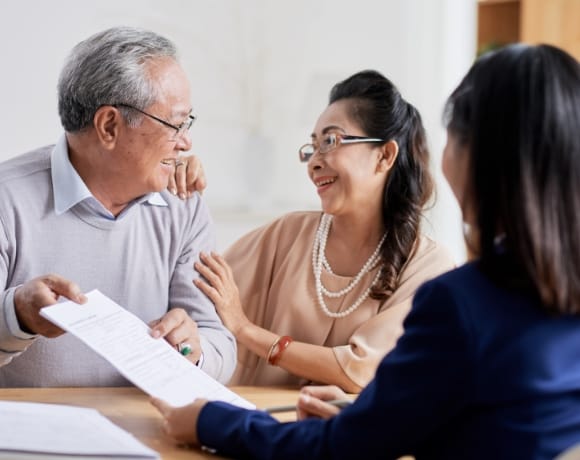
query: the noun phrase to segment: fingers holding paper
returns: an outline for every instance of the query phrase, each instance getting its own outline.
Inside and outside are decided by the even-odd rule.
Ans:
[[[250,323],[242,308],[238,289],[234,279],[233,272],[223,257],[216,253],[206,254],[201,252],[200,257],[200,262],[195,262],[194,267],[200,274],[203,278],[194,279],[193,283],[212,300],[219,315],[225,326],[237,337],[240,330],[246,325]]]
[[[77,284],[58,275],[52,274],[48,274],[31,280],[16,289],[14,293],[14,304],[16,316],[20,327],[25,332],[42,335],[51,338],[56,337],[64,333],[64,331],[47,320],[40,316],[39,312],[42,307],[55,304],[61,296],[80,304],[85,303],[87,299]]]
[[[191,318],[184,309],[179,308],[175,308],[170,310],[161,318],[152,325],[152,336],[156,338],[164,338],[174,347],[194,363],[198,362],[202,353],[200,340],[197,325]],[[186,348],[187,345],[187,353],[183,353]]]
[[[150,403],[158,409],[164,419],[163,426],[165,433],[180,443],[186,443],[192,445],[199,445],[197,434],[197,421],[202,408],[208,402],[203,399],[198,399],[188,405],[181,407],[173,407],[162,400],[157,398],[151,398]]]

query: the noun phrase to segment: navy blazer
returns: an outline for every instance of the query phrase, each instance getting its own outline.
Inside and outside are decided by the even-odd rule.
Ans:
[[[262,411],[247,411],[217,402],[206,404],[198,421],[198,436],[202,444],[216,449],[219,453],[238,458],[316,459],[394,458],[409,454],[421,459],[549,459],[580,440],[580,317],[556,316],[543,312],[537,296],[500,287],[483,274],[476,263],[470,263],[426,283],[417,291],[412,309],[405,322],[405,331],[394,350],[383,359],[372,382],[361,393],[355,403],[330,420],[309,419],[301,422],[281,424]]]

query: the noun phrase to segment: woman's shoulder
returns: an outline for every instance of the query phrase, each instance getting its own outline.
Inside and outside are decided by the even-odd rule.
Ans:
[[[296,227],[313,226],[317,226],[321,218],[322,214],[320,211],[294,211],[283,215],[277,219],[273,222],[285,227]]]
[[[417,248],[413,257],[414,259],[425,258],[430,258],[439,259],[445,263],[455,267],[456,264],[449,250],[443,245],[425,234],[420,234],[418,239]]]
[[[459,285],[463,285],[466,283],[472,282],[480,284],[491,284],[491,280],[481,271],[478,261],[470,261],[459,266],[440,275],[432,280],[433,283],[441,285],[445,285],[453,287]]]
[[[283,238],[287,237],[293,240],[299,237],[306,232],[311,233],[317,228],[321,217],[321,212],[315,211],[295,211],[283,215],[266,224],[257,230],[261,232],[263,237],[269,235],[278,238]]]
[[[420,291],[437,292],[457,300],[461,299],[461,303],[467,302],[472,304],[475,299],[478,301],[491,298],[502,297],[501,291],[481,270],[477,261],[468,262],[458,267],[441,274],[428,281],[421,286]]]
[[[422,277],[431,278],[448,271],[456,267],[456,263],[447,248],[426,235],[421,234],[418,239],[416,248],[411,258],[409,259],[402,275],[402,280],[421,274]]]
[[[480,332],[486,336],[494,335],[493,329],[502,334],[506,324],[517,325],[521,321],[541,321],[546,319],[539,300],[533,293],[507,288],[498,284],[482,270],[478,260],[466,263],[423,284],[418,290],[413,302],[413,310],[428,310],[437,315],[449,315],[462,322],[468,329],[473,337]]]
[[[255,247],[259,246],[263,248],[269,247],[272,250],[277,250],[281,248],[287,250],[289,245],[298,244],[302,241],[307,240],[309,245],[316,230],[321,216],[321,212],[311,211],[297,211],[285,214],[255,229],[244,235],[229,247],[226,254],[234,252],[245,251],[250,247]]]

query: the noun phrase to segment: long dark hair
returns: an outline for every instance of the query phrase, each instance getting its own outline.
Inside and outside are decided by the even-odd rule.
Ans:
[[[479,58],[448,100],[446,108],[448,131],[465,145],[469,156],[469,197],[477,217],[478,249],[482,269],[499,282],[530,288],[539,295],[546,310],[550,312],[580,314],[580,65],[575,59],[560,49],[546,45],[533,46],[513,45]]]
[[[422,209],[431,196],[434,188],[429,168],[429,152],[427,146],[425,132],[420,116],[416,108],[404,100],[392,82],[376,71],[367,70],[358,73],[335,85],[330,93],[329,104],[342,100],[349,100],[349,115],[361,128],[367,136],[396,141],[399,148],[399,153],[386,181],[383,193],[382,215],[387,235],[381,249],[383,266],[381,279],[374,286],[370,297],[385,301],[397,288],[401,271],[414,252],[419,233]]]

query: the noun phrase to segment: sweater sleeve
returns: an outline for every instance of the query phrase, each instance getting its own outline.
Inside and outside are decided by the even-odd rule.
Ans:
[[[7,364],[15,357],[22,353],[29,346],[33,343],[36,336],[20,331],[18,326],[14,309],[14,295],[15,287],[7,288],[9,272],[9,266],[10,254],[12,246],[6,232],[4,223],[0,216],[0,286],[2,286],[0,294],[0,366]]]
[[[289,423],[279,423],[260,411],[247,411],[219,403],[208,404],[201,413],[198,422],[198,435],[201,443],[215,449],[220,453],[238,458],[332,458],[339,459],[362,458],[397,458],[404,455],[413,455],[424,445],[440,426],[457,414],[466,402],[473,380],[470,339],[459,310],[447,287],[433,282],[423,286],[417,293],[412,310],[405,322],[405,333],[393,351],[383,359],[372,382],[365,388],[356,401],[337,416],[327,421],[311,420]]]
[[[207,207],[197,194],[185,204],[192,207],[191,221],[187,223],[182,249],[175,266],[171,279],[169,297],[170,307],[183,307],[197,324],[203,355],[203,363],[201,367],[206,373],[222,383],[227,383],[233,373],[236,363],[236,342],[230,331],[225,328],[218,315],[212,302],[191,281],[201,275],[193,268],[194,262],[199,260],[200,252],[208,253],[215,250],[215,242],[213,225]]]

